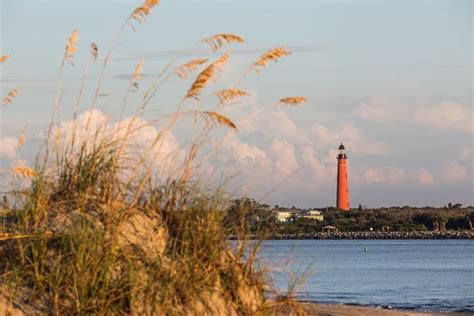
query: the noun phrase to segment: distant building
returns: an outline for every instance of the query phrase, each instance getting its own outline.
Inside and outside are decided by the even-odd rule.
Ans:
[[[323,221],[324,217],[321,211],[313,209],[308,210],[300,209],[294,207],[292,208],[287,208],[280,207],[272,209],[272,212],[279,222],[286,223],[301,218],[311,219],[319,221]]]
[[[321,211],[315,210],[310,210],[305,213],[300,214],[300,217],[304,218],[311,219],[319,221],[323,221],[324,220],[324,216],[323,216]]]
[[[338,229],[336,227],[329,225],[322,227],[322,232],[325,233],[333,233],[338,231]]]
[[[276,217],[279,222],[288,222],[291,216],[292,216],[292,212],[288,210],[282,209],[284,210],[277,210],[275,211]]]

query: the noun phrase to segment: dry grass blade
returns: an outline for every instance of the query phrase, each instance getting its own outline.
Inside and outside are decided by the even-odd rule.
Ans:
[[[241,37],[237,35],[233,34],[225,33],[220,33],[207,38],[206,38],[202,41],[204,42],[210,46],[213,51],[214,52],[215,52],[227,44],[228,45],[234,43],[242,43],[246,41]]]
[[[182,65],[175,70],[174,73],[182,79],[186,79],[188,78],[188,74],[193,72],[194,71],[201,65],[207,62],[208,60],[209,59],[200,58],[196,58]]]
[[[144,58],[141,58],[139,62],[136,66],[132,75],[132,82],[136,82],[140,80],[143,69],[144,63]]]
[[[54,145],[57,147],[55,148],[59,148],[61,144],[62,140],[62,135],[60,130],[58,129],[55,134],[54,137]]]
[[[198,151],[198,147],[194,143],[191,147],[183,166],[183,171],[180,178],[180,182],[183,183],[187,182],[190,178],[192,174],[192,163],[195,159],[197,155]]]
[[[11,170],[12,173],[19,176],[24,177],[34,177],[35,175],[35,171],[32,169],[28,167],[13,167]]]
[[[74,55],[74,54],[77,50],[77,45],[76,47],[78,35],[78,30],[74,30],[72,34],[71,34],[69,38],[66,46],[65,51],[66,60],[68,60],[72,65],[73,63],[72,59]]]
[[[230,56],[230,52],[226,52],[225,54],[220,57],[200,73],[190,88],[187,93],[186,98],[192,97],[197,98],[198,94],[205,88],[209,81],[213,78],[216,73],[218,73],[227,62]]]
[[[26,127],[24,127],[21,132],[19,138],[18,143],[18,147],[19,147],[25,144],[26,140]]]
[[[3,63],[10,58],[10,55],[1,55],[0,58],[0,63]]]
[[[135,9],[130,16],[130,18],[135,20],[139,22],[139,23],[143,23],[153,7],[159,4],[159,0],[146,0],[143,4]]]
[[[94,61],[96,61],[98,57],[98,49],[97,45],[93,42],[91,45],[91,53]]]
[[[201,111],[203,112],[198,112],[206,121],[212,124],[215,124],[223,126],[237,130],[237,128],[235,124],[228,118],[219,113],[211,111]]]
[[[280,100],[279,99],[279,104],[287,105],[291,106],[295,106],[306,102],[308,98],[304,97],[288,97]]]
[[[215,94],[219,99],[221,103],[224,103],[232,101],[240,97],[247,96],[250,94],[242,90],[236,89],[225,89],[227,90],[223,90],[216,93]]]
[[[291,54],[291,52],[286,49],[282,47],[278,47],[280,48],[275,48],[268,51],[261,55],[260,57],[253,65],[257,71],[259,67],[265,68],[267,67],[269,62],[272,61],[276,62],[279,59],[285,56],[287,56]]]
[[[52,235],[51,232],[47,232],[42,235],[38,234],[16,234],[14,235],[6,233],[2,234],[0,234],[0,241],[11,240],[23,239],[36,238],[40,238],[46,236],[50,236]]]
[[[2,102],[2,106],[7,106],[11,104],[16,96],[18,92],[18,90],[16,89],[12,89],[8,94],[7,96],[3,98]]]

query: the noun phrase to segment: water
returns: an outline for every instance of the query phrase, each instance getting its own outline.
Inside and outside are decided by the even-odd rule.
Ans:
[[[427,311],[467,311],[474,312],[474,242],[467,240],[300,240],[296,241],[277,240],[264,242],[260,258],[270,268],[272,277],[277,287],[282,290],[288,289],[289,272],[313,271],[297,294],[298,299],[326,303],[334,303],[355,304]]]

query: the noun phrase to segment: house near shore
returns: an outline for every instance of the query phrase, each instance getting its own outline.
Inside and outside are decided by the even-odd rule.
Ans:
[[[301,213],[299,217],[303,218],[316,220],[318,221],[322,221],[324,220],[324,216],[323,216],[321,211],[315,210],[309,210],[302,213]]]
[[[289,209],[285,208],[280,208],[276,209],[272,210],[278,221],[284,223],[292,221],[301,218],[310,219],[319,221],[323,221],[324,217],[321,211],[313,209],[307,210],[293,208]]]
[[[283,210],[278,210],[274,211],[275,214],[278,221],[281,222],[288,222],[290,219],[292,215],[292,212],[288,210],[282,209]]]

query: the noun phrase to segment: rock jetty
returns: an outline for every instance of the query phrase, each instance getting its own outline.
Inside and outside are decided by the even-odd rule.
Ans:
[[[405,232],[395,231],[391,232],[371,231],[363,231],[361,232],[338,232],[324,233],[320,232],[293,234],[274,234],[266,237],[266,239],[275,240],[292,240],[315,239],[325,239],[329,240],[342,239],[354,239],[352,240],[361,239],[474,239],[474,231],[446,231],[442,232],[438,231],[425,231]],[[257,235],[250,235],[248,239],[257,239]],[[236,239],[235,236],[231,236],[231,239]]]

